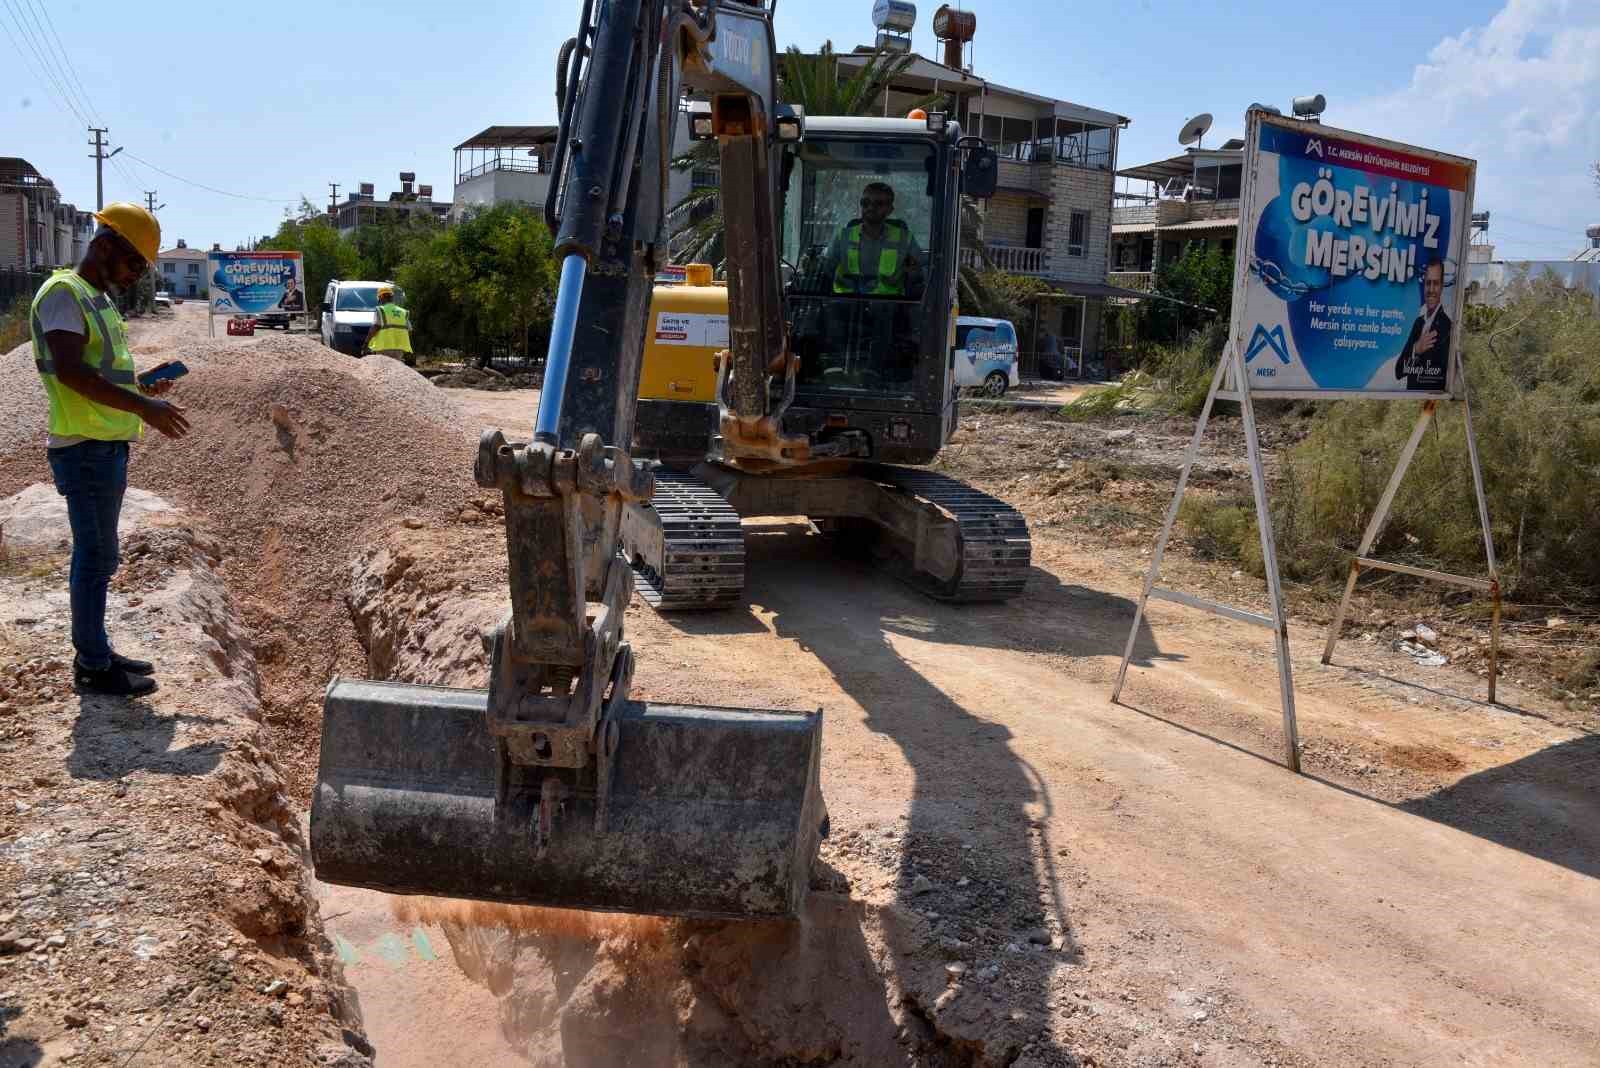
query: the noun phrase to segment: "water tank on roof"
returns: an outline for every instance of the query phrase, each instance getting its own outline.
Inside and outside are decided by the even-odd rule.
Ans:
[[[911,33],[916,21],[916,5],[906,0],[876,0],[872,14],[874,26],[880,30],[904,34]]]
[[[947,5],[942,5],[934,14],[933,29],[936,38],[943,40],[971,41],[975,37],[976,17],[975,12],[956,10]]]
[[[1585,231],[1585,235],[1596,247],[1600,247],[1600,224],[1590,224]]]

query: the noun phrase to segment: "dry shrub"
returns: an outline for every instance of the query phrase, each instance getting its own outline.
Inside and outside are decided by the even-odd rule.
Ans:
[[[1600,448],[1600,316],[1588,295],[1569,292],[1551,282],[1525,284],[1503,309],[1473,309],[1463,341],[1475,427],[1496,548],[1507,594],[1519,600],[1600,606]],[[1319,404],[1306,435],[1277,466],[1272,502],[1278,549],[1285,574],[1300,579],[1339,583],[1418,415],[1418,404],[1383,401],[1340,401]],[[1373,555],[1462,574],[1483,574],[1485,567],[1483,540],[1468,462],[1462,406],[1446,403],[1416,454]],[[1245,497],[1185,507],[1184,527],[1218,556],[1249,561],[1255,541],[1254,524],[1242,524],[1232,510],[1254,511]]]
[[[30,341],[29,310],[31,302],[19,297],[10,308],[0,312],[0,353],[7,353],[19,346]]]

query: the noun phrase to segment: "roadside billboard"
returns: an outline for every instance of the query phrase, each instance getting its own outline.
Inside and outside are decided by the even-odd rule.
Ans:
[[[307,300],[304,290],[305,278],[301,252],[272,250],[231,252],[211,251],[207,259],[210,313],[215,316],[253,315],[272,312],[301,316],[307,313]]]
[[[1233,339],[1241,346],[1252,393],[1309,396],[1355,395],[1409,398],[1454,395],[1475,169],[1474,161],[1255,110],[1249,113],[1234,296]]]

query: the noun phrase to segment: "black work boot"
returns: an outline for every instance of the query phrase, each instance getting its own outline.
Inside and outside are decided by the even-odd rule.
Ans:
[[[157,685],[153,679],[140,675],[132,675],[114,664],[104,669],[92,670],[84,667],[75,658],[74,665],[74,685],[79,692],[113,696],[142,696],[155,692]]]
[[[113,651],[112,656],[112,666],[123,671],[133,675],[148,676],[154,674],[155,666],[152,662],[123,656]]]

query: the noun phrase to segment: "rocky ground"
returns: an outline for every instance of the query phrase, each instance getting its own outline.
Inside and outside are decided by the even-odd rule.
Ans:
[[[175,349],[196,371],[182,388],[198,430],[191,442],[141,445],[132,477],[188,514],[243,627],[182,632],[159,613],[144,630],[143,553],[131,553],[115,618],[146,650],[195,649],[164,682],[156,729],[124,708],[97,723],[61,685],[61,605],[59,564],[23,554],[7,567],[0,621],[27,663],[0,719],[8,748],[0,779],[0,859],[27,889],[107,882],[109,906],[0,886],[0,914],[16,911],[27,952],[0,958],[0,1018],[27,1055],[51,1064],[62,1041],[83,1059],[115,1048],[166,1063],[238,1063],[223,1048],[360,1059],[364,1046],[320,931],[359,993],[378,1065],[1140,1065],[1597,1063],[1600,971],[1588,949],[1600,910],[1600,753],[1586,708],[1544,695],[1530,669],[1486,706],[1464,623],[1368,602],[1331,668],[1319,665],[1321,627],[1297,591],[1292,639],[1307,776],[1284,773],[1276,676],[1261,632],[1166,605],[1154,610],[1138,642],[1125,707],[1106,700],[1186,429],[1174,422],[1078,427],[1039,413],[969,413],[944,466],[1023,508],[1035,533],[1034,567],[1026,594],[1007,606],[939,606],[857,562],[839,560],[796,518],[749,525],[748,608],[666,620],[636,602],[626,620],[640,662],[633,691],[646,700],[825,709],[823,786],[833,820],[804,917],[793,925],[699,924],[460,905],[317,887],[320,910],[305,904],[293,808],[305,803],[314,771],[319,693],[331,673],[481,686],[486,668],[479,631],[505,611],[505,563],[498,505],[467,478],[479,428],[532,424],[533,392],[439,391],[392,361],[339,359],[300,339],[203,339],[203,319],[138,325],[134,339],[152,360]],[[90,820],[149,801],[118,821],[146,898],[96,866],[85,881],[22,875],[22,865],[83,863]],[[256,655],[261,721],[241,714],[235,734],[207,721],[220,684],[208,642]],[[0,494],[43,477],[26,389],[0,404]],[[234,821],[230,793],[191,795],[231,767],[271,768],[276,757],[289,806]],[[155,935],[162,957],[94,946],[117,1001],[85,974],[45,969],[107,914],[119,936]],[[1180,550],[1168,581],[1259,606],[1259,583]],[[1242,478],[1238,433],[1225,427],[1203,458],[1202,487]],[[1451,662],[1427,667],[1397,642],[1430,625]],[[96,779],[75,752],[114,762],[154,749],[119,779]],[[175,980],[176,1004],[131,997]],[[265,912],[285,933],[260,934],[248,917]]]

